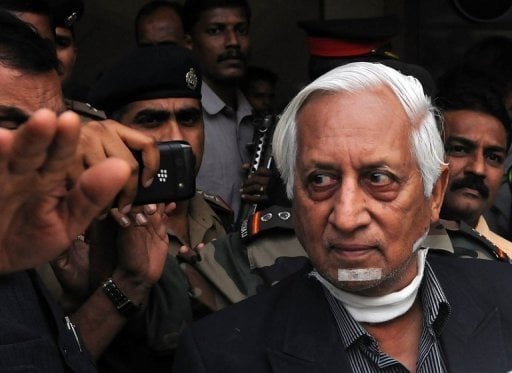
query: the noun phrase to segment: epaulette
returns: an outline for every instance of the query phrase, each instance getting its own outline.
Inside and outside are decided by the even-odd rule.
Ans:
[[[71,110],[79,114],[84,122],[92,120],[103,120],[107,119],[107,118],[104,112],[95,108],[91,105],[87,103],[75,100],[65,99],[65,105],[68,110]]]
[[[204,191],[198,190],[197,191],[214,211],[222,221],[224,228],[228,231],[233,231],[233,225],[234,213],[230,206],[220,197],[216,195]]]
[[[246,219],[241,222],[240,231],[240,237],[242,241],[247,242],[264,232],[275,229],[281,229],[292,230],[294,229],[292,221],[292,217],[291,208],[282,206],[275,205],[260,211],[258,211],[251,215]]]
[[[483,235],[464,222],[441,220],[436,226],[431,229],[427,238],[422,244],[430,247],[430,252],[435,253],[447,252],[459,257],[468,257],[492,259],[505,262],[510,263],[510,260],[506,253],[494,244]],[[449,244],[447,244],[446,240],[449,240]]]

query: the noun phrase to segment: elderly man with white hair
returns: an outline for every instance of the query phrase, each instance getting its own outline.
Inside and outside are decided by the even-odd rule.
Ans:
[[[325,74],[303,89],[291,102],[283,114],[275,132],[273,147],[277,164],[292,199],[296,233],[312,263],[271,289],[201,321],[184,334],[177,355],[176,372],[373,372],[390,371],[442,372],[471,371],[504,372],[512,369],[512,273],[508,264],[486,261],[471,261],[450,257],[427,258],[427,248],[421,246],[431,224],[437,222],[448,178],[443,145],[436,123],[436,111],[417,80],[380,64],[361,62],[339,67]]]

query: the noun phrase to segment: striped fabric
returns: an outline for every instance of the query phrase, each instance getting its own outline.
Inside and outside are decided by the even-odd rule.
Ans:
[[[345,348],[353,371],[366,373],[377,372],[383,373],[409,372],[402,364],[379,350],[377,341],[346,311],[341,302],[332,296],[328,290],[324,288],[324,292],[336,321],[342,344],[339,346]],[[425,273],[419,293],[423,307],[424,314],[422,332],[420,340],[419,352],[416,372],[440,373],[447,372],[443,359],[439,338],[444,324],[450,313],[450,307],[442,289],[427,261],[425,265]]]

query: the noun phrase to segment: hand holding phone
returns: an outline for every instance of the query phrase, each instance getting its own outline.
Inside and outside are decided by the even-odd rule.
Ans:
[[[188,199],[194,195],[196,190],[195,183],[195,158],[191,146],[187,142],[181,141],[169,141],[157,143],[160,155],[160,163],[158,171],[152,183],[149,187],[144,187],[141,182],[141,176],[143,168],[142,156],[140,152],[134,151],[134,155],[139,165],[139,177],[137,193],[132,205],[138,205],[158,203],[165,203]]]

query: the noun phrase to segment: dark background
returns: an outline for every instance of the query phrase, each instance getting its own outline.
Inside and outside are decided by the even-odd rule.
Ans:
[[[466,48],[483,37],[495,34],[512,35],[512,21],[511,0],[280,0],[249,0],[252,9],[251,32],[252,47],[251,64],[268,67],[280,76],[278,87],[278,100],[281,107],[307,82],[307,65],[308,55],[304,39],[305,33],[296,26],[298,20],[366,17],[393,14],[398,15],[403,21],[403,32],[392,40],[394,50],[403,60],[421,64],[432,72],[435,77],[455,62]],[[79,54],[72,81],[78,91],[83,91],[94,82],[97,77],[105,68],[135,46],[133,24],[137,10],[149,0],[85,0],[85,14],[76,27],[76,31]]]

